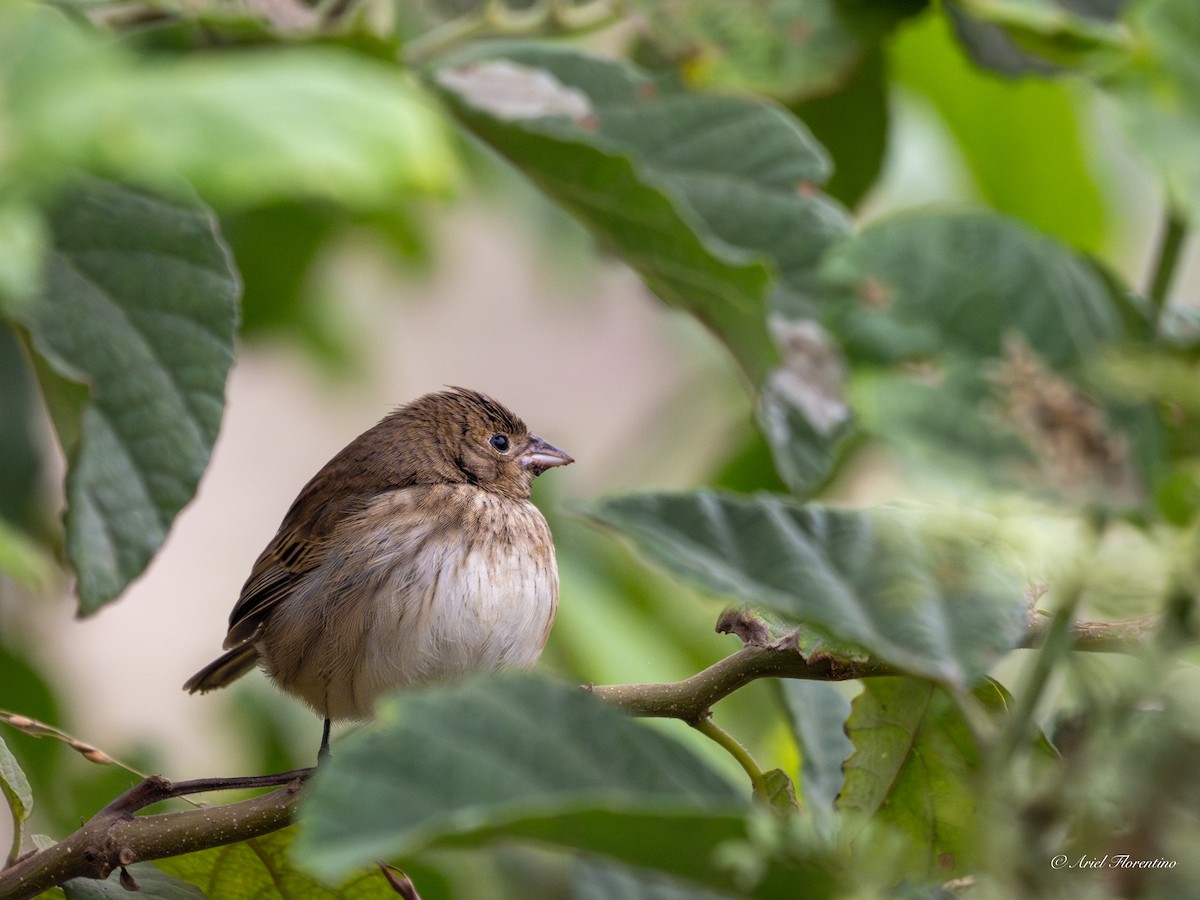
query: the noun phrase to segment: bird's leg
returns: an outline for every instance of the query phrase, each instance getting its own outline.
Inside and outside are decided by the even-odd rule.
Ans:
[[[318,753],[318,765],[331,758],[331,754],[329,746],[331,727],[331,720],[327,716],[324,720],[321,744]]]

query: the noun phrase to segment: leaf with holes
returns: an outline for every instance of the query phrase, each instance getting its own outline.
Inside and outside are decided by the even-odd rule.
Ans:
[[[707,590],[775,610],[795,622],[814,626],[836,639],[855,644],[895,667],[958,687],[974,682],[1000,655],[1016,646],[1024,627],[1022,583],[1001,561],[1000,547],[992,545],[996,523],[987,518],[913,509],[844,510],[797,503],[774,495],[744,497],[700,491],[691,493],[631,495],[596,504],[586,510],[594,520],[618,529],[653,560],[685,576]]]
[[[77,575],[81,614],[91,614],[116,597],[141,572],[164,539],[175,516],[192,497],[208,460],[221,420],[226,376],[233,359],[239,284],[210,212],[195,204],[170,201],[102,182],[88,181],[62,198],[51,214],[52,248],[47,259],[44,292],[21,316],[37,356],[44,389],[68,400],[52,405],[57,430],[68,456],[66,529],[67,555]]]

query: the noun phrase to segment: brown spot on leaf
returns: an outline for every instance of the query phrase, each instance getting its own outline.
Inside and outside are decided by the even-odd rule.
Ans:
[[[1051,369],[1021,335],[1011,335],[1004,340],[1002,360],[991,368],[987,376],[997,392],[996,414],[1033,454],[1043,480],[1057,492],[1072,496],[1085,496],[1101,490],[1105,496],[1132,500],[1140,491],[1132,468],[1127,437],[1112,429],[1103,410],[1065,377]]]

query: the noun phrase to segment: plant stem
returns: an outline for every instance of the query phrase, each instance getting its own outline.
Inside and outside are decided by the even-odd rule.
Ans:
[[[1183,217],[1176,211],[1169,208],[1166,214],[1163,230],[1152,271],[1152,276],[1148,296],[1160,318],[1167,304],[1168,294],[1180,259],[1182,247],[1187,235],[1187,226]]]
[[[708,737],[730,753],[748,775],[755,795],[761,798],[766,799],[766,786],[764,774],[747,749],[729,733],[716,724],[709,715],[689,723],[694,729]]]

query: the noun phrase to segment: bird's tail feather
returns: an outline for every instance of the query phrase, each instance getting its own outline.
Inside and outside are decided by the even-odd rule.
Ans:
[[[226,686],[255,668],[259,660],[257,651],[253,643],[245,643],[227,652],[194,675],[184,684],[183,689],[190,693],[203,693]]]

